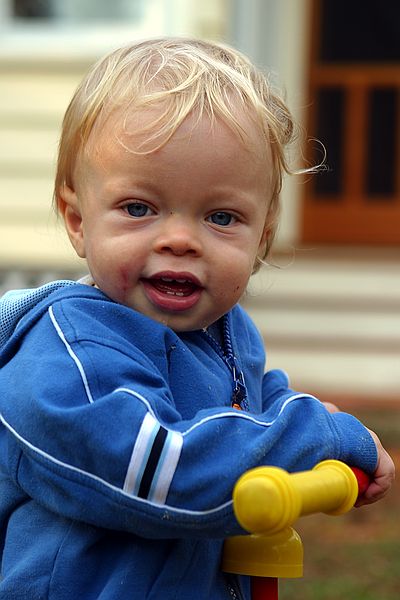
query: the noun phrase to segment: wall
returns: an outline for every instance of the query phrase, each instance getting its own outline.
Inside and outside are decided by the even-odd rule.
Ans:
[[[271,74],[278,87],[285,91],[287,101],[297,123],[304,124],[307,99],[307,74],[310,13],[311,9],[310,0],[234,0],[231,35],[232,43],[252,58],[258,65]],[[300,177],[289,177],[285,179],[282,197],[282,215],[278,241],[278,246],[283,249],[295,245],[299,239],[299,213],[301,206],[302,182]],[[297,162],[298,168],[305,167],[301,160],[301,146],[293,147],[291,154],[294,166]]]

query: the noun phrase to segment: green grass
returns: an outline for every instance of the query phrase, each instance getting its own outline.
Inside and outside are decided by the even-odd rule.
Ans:
[[[304,549],[309,555],[305,562],[305,575],[303,579],[280,580],[280,600],[336,600],[340,599],[363,600],[400,600],[400,540],[360,543],[323,544],[312,550],[308,547]]]

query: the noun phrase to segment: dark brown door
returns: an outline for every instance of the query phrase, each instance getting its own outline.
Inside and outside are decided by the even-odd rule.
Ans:
[[[303,207],[302,236],[304,242],[330,243],[385,244],[400,244],[400,2],[396,0],[313,0],[312,48],[310,66],[309,133],[326,147],[326,168],[306,183]],[[316,142],[309,142],[313,147],[312,162],[318,162],[323,155],[323,148]]]

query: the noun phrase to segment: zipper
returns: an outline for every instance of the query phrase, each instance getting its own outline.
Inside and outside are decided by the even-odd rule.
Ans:
[[[228,583],[228,590],[230,595],[232,599],[233,600],[239,600],[239,598],[235,591],[233,587]]]
[[[236,358],[234,354],[230,331],[228,315],[222,316],[222,332],[223,346],[205,329],[201,331],[209,343],[226,364],[232,374],[233,380],[233,388],[231,400],[231,405],[236,408],[248,411],[249,407],[247,399],[247,392],[243,374],[239,366]],[[240,585],[237,576],[225,574],[227,578],[226,583],[231,600],[245,600],[240,589]]]
[[[228,591],[231,599],[234,600],[244,600],[243,594],[241,593],[238,582],[234,580],[237,579],[232,575],[228,577],[227,585]]]
[[[231,372],[233,379],[233,388],[231,401],[231,405],[236,408],[248,411],[249,407],[247,399],[247,393],[243,374],[239,366],[233,351],[228,315],[224,315],[222,318],[222,332],[224,348],[207,330],[203,330],[203,334],[214,349],[221,357]]]

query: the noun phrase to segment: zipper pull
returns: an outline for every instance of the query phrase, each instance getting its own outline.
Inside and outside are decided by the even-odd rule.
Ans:
[[[228,315],[225,315],[223,319],[223,329],[224,339],[225,359],[232,372],[234,387],[233,385],[233,390],[231,402],[231,406],[239,410],[249,411],[249,405],[247,399],[247,393],[243,374],[241,370],[237,367],[236,358],[234,354],[230,335]]]
[[[231,365],[234,382],[234,386],[231,403],[233,407],[242,410],[249,411],[249,406],[247,400],[247,393],[242,372],[236,368],[235,357],[232,358]]]
[[[232,406],[241,409],[248,410],[248,403],[246,399],[247,395],[245,386],[239,381],[235,381],[235,385],[232,396]]]

